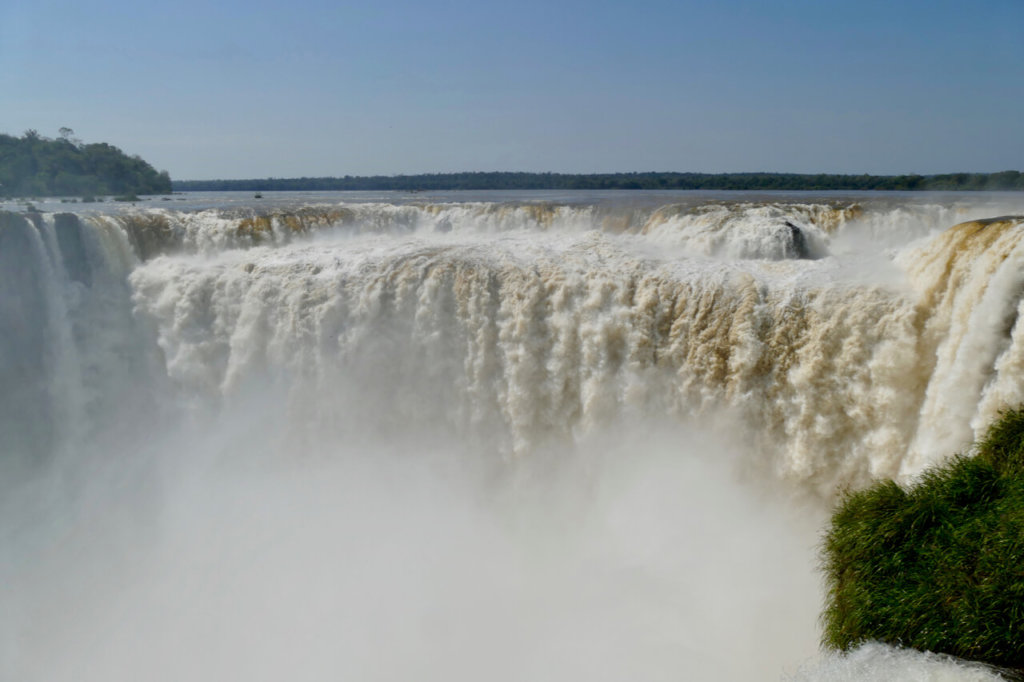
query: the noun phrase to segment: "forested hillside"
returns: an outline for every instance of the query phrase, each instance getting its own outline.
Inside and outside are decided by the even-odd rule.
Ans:
[[[381,190],[401,191],[484,190],[591,190],[610,189],[687,190],[918,190],[944,191],[967,190],[1024,190],[1024,174],[1011,170],[995,173],[959,173],[939,175],[900,175],[896,176],[774,173],[728,173],[716,174],[663,172],[584,174],[509,172],[477,172],[384,176],[367,176],[280,178],[229,180],[176,181],[173,188],[180,191],[313,191],[346,190],[368,191]]]
[[[43,137],[33,130],[26,131],[21,138],[0,133],[0,196],[15,197],[54,196],[87,196],[171,193],[171,181],[167,172],[158,172],[148,163],[137,156],[129,156],[116,147],[106,143],[85,144],[72,137],[74,131],[62,127],[60,137],[53,139]]]

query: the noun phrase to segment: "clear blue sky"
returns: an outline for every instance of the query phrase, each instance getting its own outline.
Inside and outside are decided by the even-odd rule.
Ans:
[[[852,2],[526,0],[498,3],[481,0],[293,0],[189,0],[157,3],[122,0],[10,0],[0,3],[0,132],[18,135],[30,127],[49,137],[66,125],[86,142],[108,141],[181,179],[319,176],[490,170],[581,172],[665,170],[883,173],[1024,170],[1024,0]]]

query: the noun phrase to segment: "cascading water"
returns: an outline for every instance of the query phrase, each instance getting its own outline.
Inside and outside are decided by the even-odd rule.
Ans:
[[[523,194],[472,200],[339,195],[246,204],[229,195],[171,209],[170,204],[74,213],[0,213],[0,432],[4,434],[3,540],[0,670],[17,679],[467,679],[777,678],[816,654],[815,534],[837,489],[883,477],[912,478],[925,466],[963,448],[1003,405],[1024,402],[1021,262],[1024,201],[1012,197],[910,198],[601,193],[550,200]],[[917,666],[882,649],[865,652],[852,666]],[[804,666],[801,679],[839,679],[842,661]],[[956,680],[978,671],[928,660]]]

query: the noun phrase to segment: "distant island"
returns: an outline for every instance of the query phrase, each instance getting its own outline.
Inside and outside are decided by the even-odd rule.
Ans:
[[[1006,191],[1024,191],[1024,173],[1010,170],[996,173],[958,173],[938,175],[900,175],[890,176],[864,175],[767,173],[725,173],[721,174],[658,172],[583,174],[512,172],[474,172],[384,176],[305,177],[288,179],[277,178],[234,180],[197,180],[172,182],[175,191],[435,191],[462,190],[592,190],[615,189],[666,190],[783,190],[790,191],[827,190]]]
[[[138,156],[129,156],[116,147],[106,143],[85,144],[73,137],[74,131],[63,127],[57,140],[44,137],[34,130],[27,130],[21,138],[0,133],[0,197],[30,197],[55,196],[94,197],[108,195],[132,196],[137,195],[170,193],[173,187],[167,171],[159,172]]]

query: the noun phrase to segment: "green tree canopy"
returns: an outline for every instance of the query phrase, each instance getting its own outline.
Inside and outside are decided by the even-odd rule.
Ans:
[[[173,188],[182,191],[316,191],[339,190],[373,191],[518,190],[589,190],[612,189],[709,190],[777,190],[792,191],[815,190],[1024,190],[1024,174],[1012,170],[992,174],[900,175],[894,176],[768,173],[729,173],[717,174],[664,172],[580,174],[513,172],[473,172],[413,175],[280,178],[227,180],[176,181]]]
[[[72,136],[75,132],[69,128],[61,128],[59,139],[50,139],[40,136],[36,130],[28,130],[20,138],[0,133],[0,196],[67,196],[100,195],[154,194],[171,192],[171,181],[167,171],[159,172],[138,156],[129,156],[116,147],[105,143],[84,144]]]

